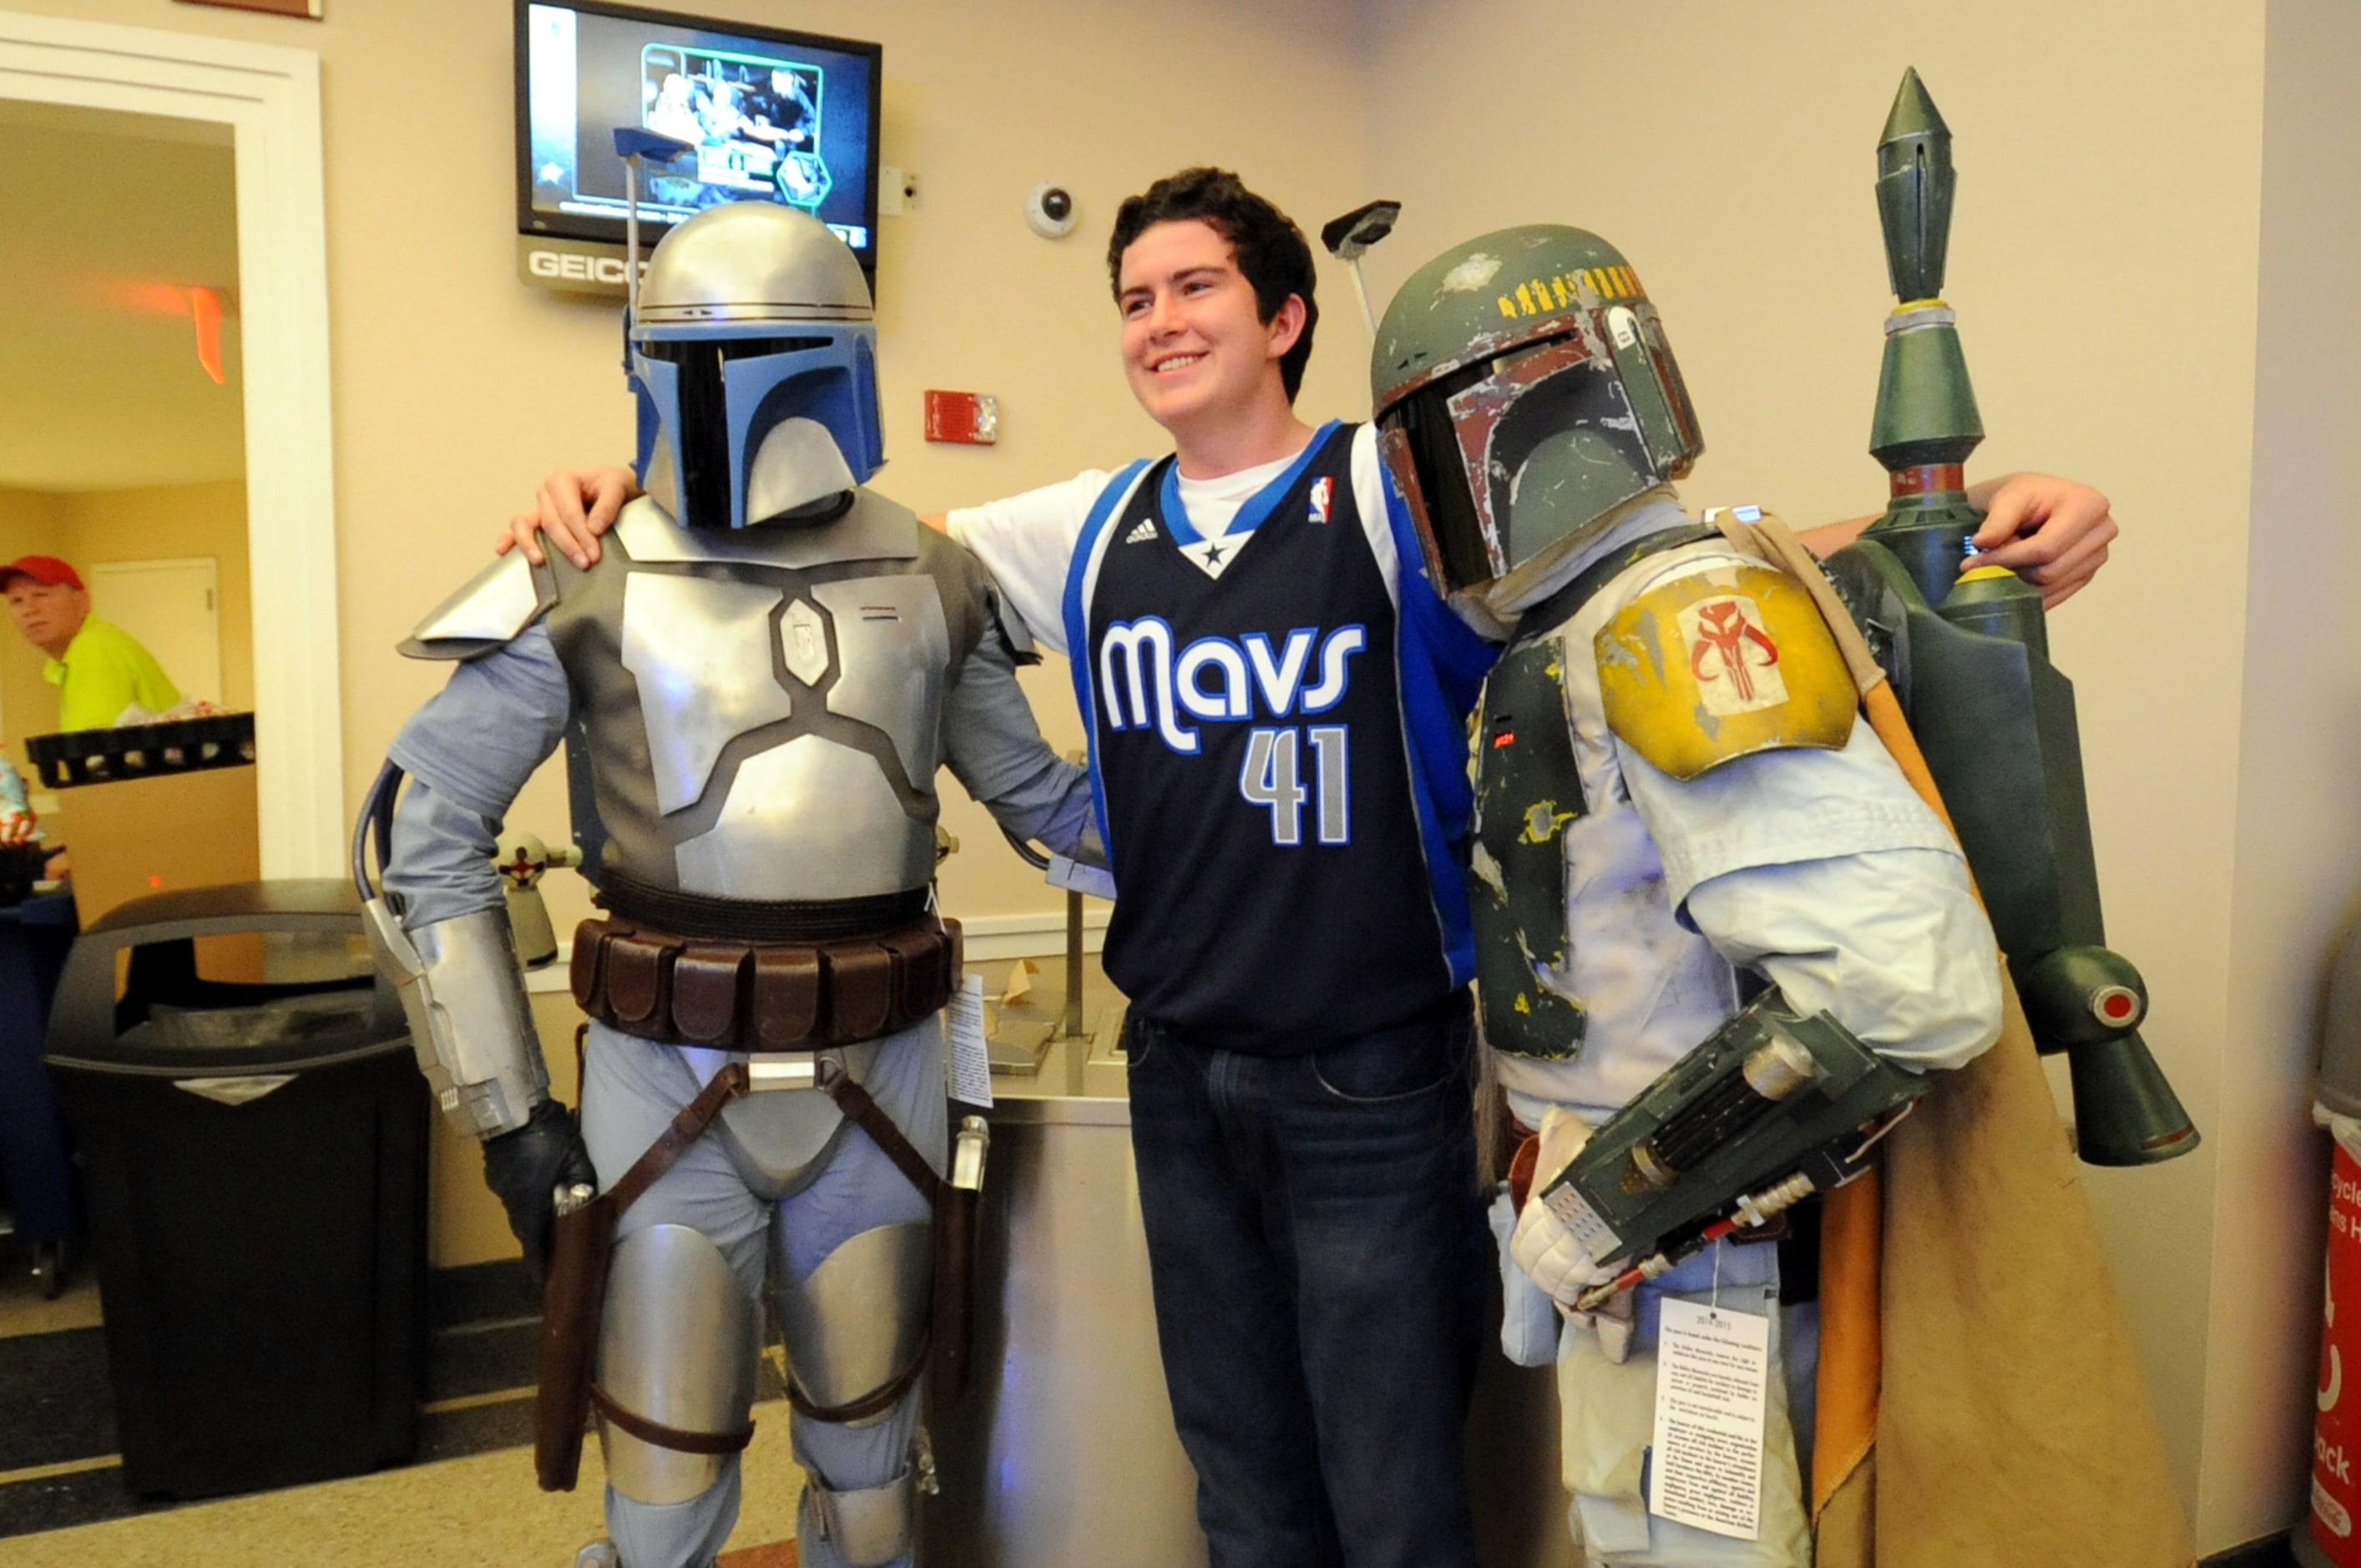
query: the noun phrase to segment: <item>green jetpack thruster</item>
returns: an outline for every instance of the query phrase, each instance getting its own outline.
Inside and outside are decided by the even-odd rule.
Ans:
[[[1870,449],[1889,472],[1891,501],[1883,517],[1825,565],[1889,677],[1957,828],[2041,1052],[2068,1056],[2080,1158],[2099,1166],[2158,1163],[2194,1150],[2200,1135],[2136,1030],[2147,1009],[2147,987],[2132,963],[2105,946],[2072,685],[2049,662],[2042,594],[2002,567],[1960,571],[1983,514],[1967,498],[1962,466],[1984,434],[1950,306],[1940,299],[1955,181],[1949,130],[1914,70],[1906,71],[1880,141],[1877,193],[1895,307],[1889,316]]]

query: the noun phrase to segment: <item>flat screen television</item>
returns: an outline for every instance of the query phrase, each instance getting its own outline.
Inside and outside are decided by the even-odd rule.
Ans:
[[[705,207],[739,200],[771,200],[815,214],[844,240],[873,279],[876,251],[881,46],[872,43],[663,13],[589,0],[516,0],[519,234],[620,247],[625,238],[626,182],[611,134],[619,126],[638,126],[692,144],[695,151],[666,167],[643,160],[640,214],[643,247]]]

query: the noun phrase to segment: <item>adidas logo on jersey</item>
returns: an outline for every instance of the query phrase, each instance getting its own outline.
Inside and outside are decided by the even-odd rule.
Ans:
[[[1124,543],[1128,543],[1150,541],[1159,536],[1155,521],[1152,518],[1144,520],[1125,536]]]

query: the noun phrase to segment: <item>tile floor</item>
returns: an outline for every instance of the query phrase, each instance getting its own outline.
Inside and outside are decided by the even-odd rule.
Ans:
[[[86,1269],[71,1270],[60,1299],[45,1301],[15,1253],[0,1245],[0,1568],[245,1568],[248,1565],[335,1563],[340,1568],[566,1568],[579,1544],[598,1535],[602,1475],[596,1442],[586,1447],[581,1485],[573,1494],[542,1494],[534,1485],[530,1450],[530,1366],[537,1323],[514,1310],[515,1286],[494,1271],[440,1276],[419,1463],[347,1480],[186,1504],[134,1500],[122,1489],[95,1284]],[[724,1568],[794,1568],[795,1508],[802,1480],[788,1442],[788,1411],[774,1368],[763,1379],[767,1398],[756,1407],[757,1435],[746,1457],[745,1505]]]

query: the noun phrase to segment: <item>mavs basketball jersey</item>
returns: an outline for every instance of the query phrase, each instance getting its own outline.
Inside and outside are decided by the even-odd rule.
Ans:
[[[1092,736],[1093,782],[1118,893],[1104,953],[1106,971],[1141,1012],[1206,1044],[1273,1056],[1306,1051],[1411,1021],[1467,981],[1473,955],[1462,876],[1470,812],[1466,721],[1491,651],[1455,620],[1418,572],[1419,548],[1363,432],[1331,424],[1212,542],[1198,537],[1181,503],[1173,459],[1116,476],[1093,511],[1077,547],[1064,606],[1077,694]]]

